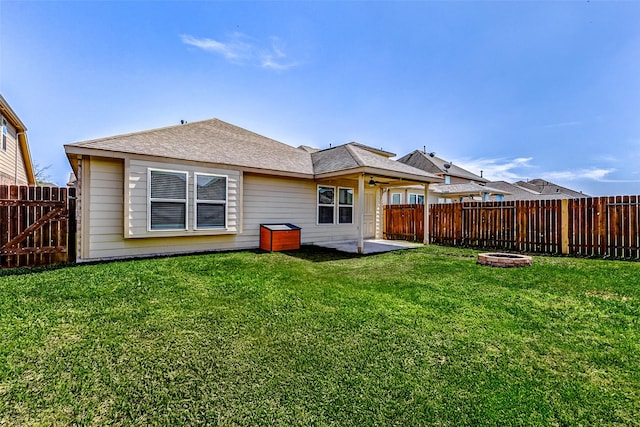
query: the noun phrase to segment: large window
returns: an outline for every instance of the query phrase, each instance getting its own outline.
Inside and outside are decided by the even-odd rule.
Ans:
[[[226,222],[227,186],[227,176],[203,174],[195,174],[196,189],[195,200],[195,206],[196,212],[195,217],[195,225],[196,229],[226,228]]]
[[[318,224],[353,224],[354,189],[350,188],[338,188],[336,194],[336,188],[331,186],[318,186]]]
[[[354,191],[350,188],[339,188],[338,207],[338,219],[340,224],[353,224],[353,195]]]
[[[149,220],[149,230],[187,230],[187,193],[188,177],[186,172],[149,169],[149,207],[150,211]]]
[[[318,224],[334,224],[335,199],[335,187],[319,186],[318,189]]]

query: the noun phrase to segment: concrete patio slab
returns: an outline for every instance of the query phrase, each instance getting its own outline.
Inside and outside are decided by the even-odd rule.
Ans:
[[[370,254],[387,252],[396,250],[413,249],[418,248],[423,246],[424,244],[405,241],[391,240],[372,239],[364,241],[364,254]],[[346,241],[342,241],[322,243],[316,243],[316,246],[334,249],[347,253],[357,253],[357,240],[348,240]]]

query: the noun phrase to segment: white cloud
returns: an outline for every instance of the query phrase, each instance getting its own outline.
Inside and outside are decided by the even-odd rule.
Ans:
[[[181,35],[180,37],[183,43],[212,53],[219,54],[231,63],[239,65],[245,65],[249,64],[259,66],[263,68],[281,71],[297,66],[298,62],[291,60],[285,52],[282,41],[276,37],[271,37],[268,43],[262,44],[257,40],[250,37],[242,33],[236,32],[227,37],[226,41],[220,41],[207,38],[199,38],[189,35]]]
[[[460,162],[456,162],[456,164],[474,173],[479,174],[481,170],[485,178],[494,181],[501,181],[514,182],[526,178],[528,174],[524,174],[524,169],[528,169],[534,167],[530,164],[532,157],[509,159],[504,158],[490,159],[464,160]]]
[[[550,180],[558,180],[571,181],[589,179],[603,182],[607,182],[606,177],[608,175],[615,171],[614,169],[590,168],[588,169],[583,169],[566,171],[546,172],[544,178]]]
[[[571,127],[578,126],[584,124],[580,121],[569,121],[565,122],[553,123],[551,124],[543,125],[542,128],[558,128]]]
[[[616,170],[612,168],[601,168],[595,167],[561,171],[544,171],[532,163],[533,159],[532,157],[509,159],[505,158],[489,159],[469,160],[456,163],[460,166],[470,171],[478,174],[483,170],[483,176],[492,181],[503,181],[512,182],[535,178],[540,178],[552,181],[569,181],[590,180],[602,182],[612,182],[607,177]]]

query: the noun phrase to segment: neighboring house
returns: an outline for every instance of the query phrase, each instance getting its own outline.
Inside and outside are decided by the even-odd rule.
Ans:
[[[541,179],[535,179],[528,181],[519,181],[513,184],[503,181],[496,181],[486,184],[497,189],[507,192],[504,198],[505,201],[524,200],[538,200],[569,199],[590,197],[582,192],[575,191]]]
[[[501,198],[506,194],[500,190],[484,186],[489,181],[482,176],[478,175],[436,156],[433,152],[416,150],[398,159],[399,162],[412,166],[442,178],[444,182],[431,186],[428,201],[430,203],[445,203],[455,201],[475,200],[479,201],[488,200],[491,196]],[[418,194],[420,190],[410,186],[394,189],[389,193],[387,204],[424,204],[424,199]]]
[[[9,105],[3,96],[0,96],[0,184],[8,185],[35,185],[35,175],[29,149],[26,131],[26,127]]]
[[[520,187],[531,190],[543,196],[556,196],[561,195],[561,198],[576,198],[591,197],[581,192],[573,190],[556,184],[542,179],[531,179],[533,180],[519,181],[514,184]]]
[[[437,196],[440,203],[454,201],[458,202],[471,201],[488,201],[492,200],[499,201],[503,201],[510,193],[503,189],[496,188],[488,184],[479,184],[472,181],[468,183],[454,184],[437,184],[430,187],[430,190]]]
[[[488,182],[488,180],[479,175],[473,173],[454,164],[438,157],[433,152],[429,153],[424,151],[416,150],[398,159],[399,162],[409,165],[443,178],[445,184],[462,184],[471,182],[482,183]]]
[[[394,154],[355,143],[350,143],[323,150],[290,146],[216,119],[203,121],[65,145],[65,151],[77,178],[78,218],[78,261],[218,250],[259,248],[259,225],[265,223],[290,223],[301,227],[301,242],[305,244],[357,239],[359,250],[363,249],[364,239],[382,237],[382,196],[384,189],[406,184],[423,186],[423,196],[429,184],[442,181],[437,176],[390,159]]]

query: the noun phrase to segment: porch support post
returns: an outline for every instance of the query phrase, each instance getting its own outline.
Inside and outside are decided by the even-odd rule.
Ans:
[[[364,174],[361,174],[358,178],[358,210],[357,208],[358,216],[358,253],[360,254],[364,253],[364,218],[365,208],[364,203],[365,197],[364,193],[365,189],[364,180]]]
[[[424,187],[424,231],[423,244],[428,246],[429,242],[429,210],[428,195],[429,183],[427,183],[423,185]]]

